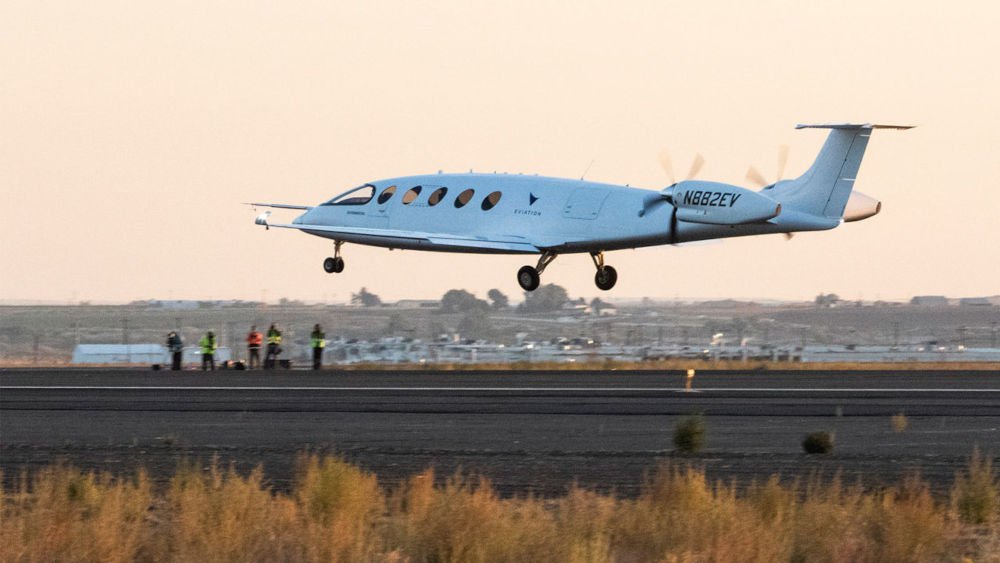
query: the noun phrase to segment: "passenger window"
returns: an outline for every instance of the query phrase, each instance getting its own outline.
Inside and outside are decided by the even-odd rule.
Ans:
[[[500,200],[501,196],[502,195],[500,191],[496,191],[489,194],[482,202],[481,207],[484,211],[492,209]]]
[[[444,187],[440,187],[433,192],[431,194],[428,198],[428,205],[433,206],[437,205],[444,197],[447,194],[448,188]]]
[[[409,190],[405,193],[402,199],[402,204],[409,204],[415,200],[421,192],[422,188],[421,186],[415,186]]]
[[[394,194],[396,190],[396,186],[394,185],[389,187],[382,191],[377,200],[378,205],[383,205],[391,199]]]
[[[375,189],[374,185],[367,184],[360,187],[353,189],[334,198],[322,205],[362,205],[368,203],[374,195]]]
[[[473,189],[467,189],[460,193],[456,199],[454,203],[456,208],[460,208],[466,205],[473,197],[475,193]]]

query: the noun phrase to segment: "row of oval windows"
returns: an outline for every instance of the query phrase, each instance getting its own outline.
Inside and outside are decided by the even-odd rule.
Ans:
[[[448,187],[439,187],[428,196],[427,205],[433,207],[442,201],[448,192]],[[491,209],[499,202],[502,195],[500,191],[494,191],[488,195],[482,200],[481,207],[484,211]],[[471,201],[475,193],[475,189],[466,189],[455,198],[454,203],[455,208],[459,208],[463,207]],[[403,205],[408,205],[417,199],[422,190],[422,186],[415,186],[403,194],[402,201]],[[396,186],[391,186],[384,189],[378,197],[377,202],[380,205],[387,203],[396,192]]]
[[[323,204],[336,206],[347,205],[363,205],[369,203],[374,197],[376,190],[374,185],[367,184],[342,194]],[[464,207],[474,196],[476,190],[466,189],[459,194],[454,201],[454,207],[459,208]],[[427,202],[429,206],[434,206],[441,202],[449,190],[445,187],[439,187],[432,192],[428,198]],[[480,205],[483,210],[492,209],[501,199],[501,192],[495,191],[485,197]],[[422,190],[423,186],[415,186],[403,194],[402,203],[407,205],[416,200]],[[377,203],[382,206],[391,199],[396,191],[396,185],[385,188],[378,196]]]

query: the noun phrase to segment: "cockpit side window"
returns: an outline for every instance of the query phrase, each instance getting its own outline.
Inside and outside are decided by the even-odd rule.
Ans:
[[[373,197],[375,193],[375,186],[370,184],[366,184],[357,188],[348,191],[330,200],[322,205],[363,205],[369,202]]]

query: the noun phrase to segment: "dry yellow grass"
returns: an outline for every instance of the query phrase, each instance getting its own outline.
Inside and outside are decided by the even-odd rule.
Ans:
[[[573,487],[562,498],[499,498],[487,480],[456,475],[440,482],[430,469],[387,491],[374,476],[336,458],[303,456],[291,493],[275,493],[263,481],[259,470],[244,476],[213,463],[206,468],[184,464],[166,486],[156,489],[142,471],[127,479],[84,473],[61,464],[40,470],[0,493],[0,561],[352,561],[417,562],[556,561],[583,562],[661,561],[890,561],[995,560],[1000,556],[995,502],[977,503],[975,524],[966,509],[970,497],[996,499],[997,485],[991,467],[975,456],[950,499],[935,499],[919,477],[912,476],[896,487],[875,493],[841,485],[838,478],[783,485],[776,477],[738,489],[734,484],[710,483],[700,470],[666,465],[649,477],[637,499],[622,499]]]

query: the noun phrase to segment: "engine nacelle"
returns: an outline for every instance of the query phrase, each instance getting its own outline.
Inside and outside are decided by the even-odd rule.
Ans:
[[[863,220],[873,216],[879,213],[881,209],[881,202],[873,198],[855,190],[851,194],[846,204],[843,216],[844,222],[851,222]]]
[[[722,225],[733,225],[762,222],[769,220],[779,215],[781,211],[780,203],[766,195],[736,186],[722,183],[701,181],[683,181],[674,186],[669,194],[673,203],[677,208],[677,219],[688,222]]]

